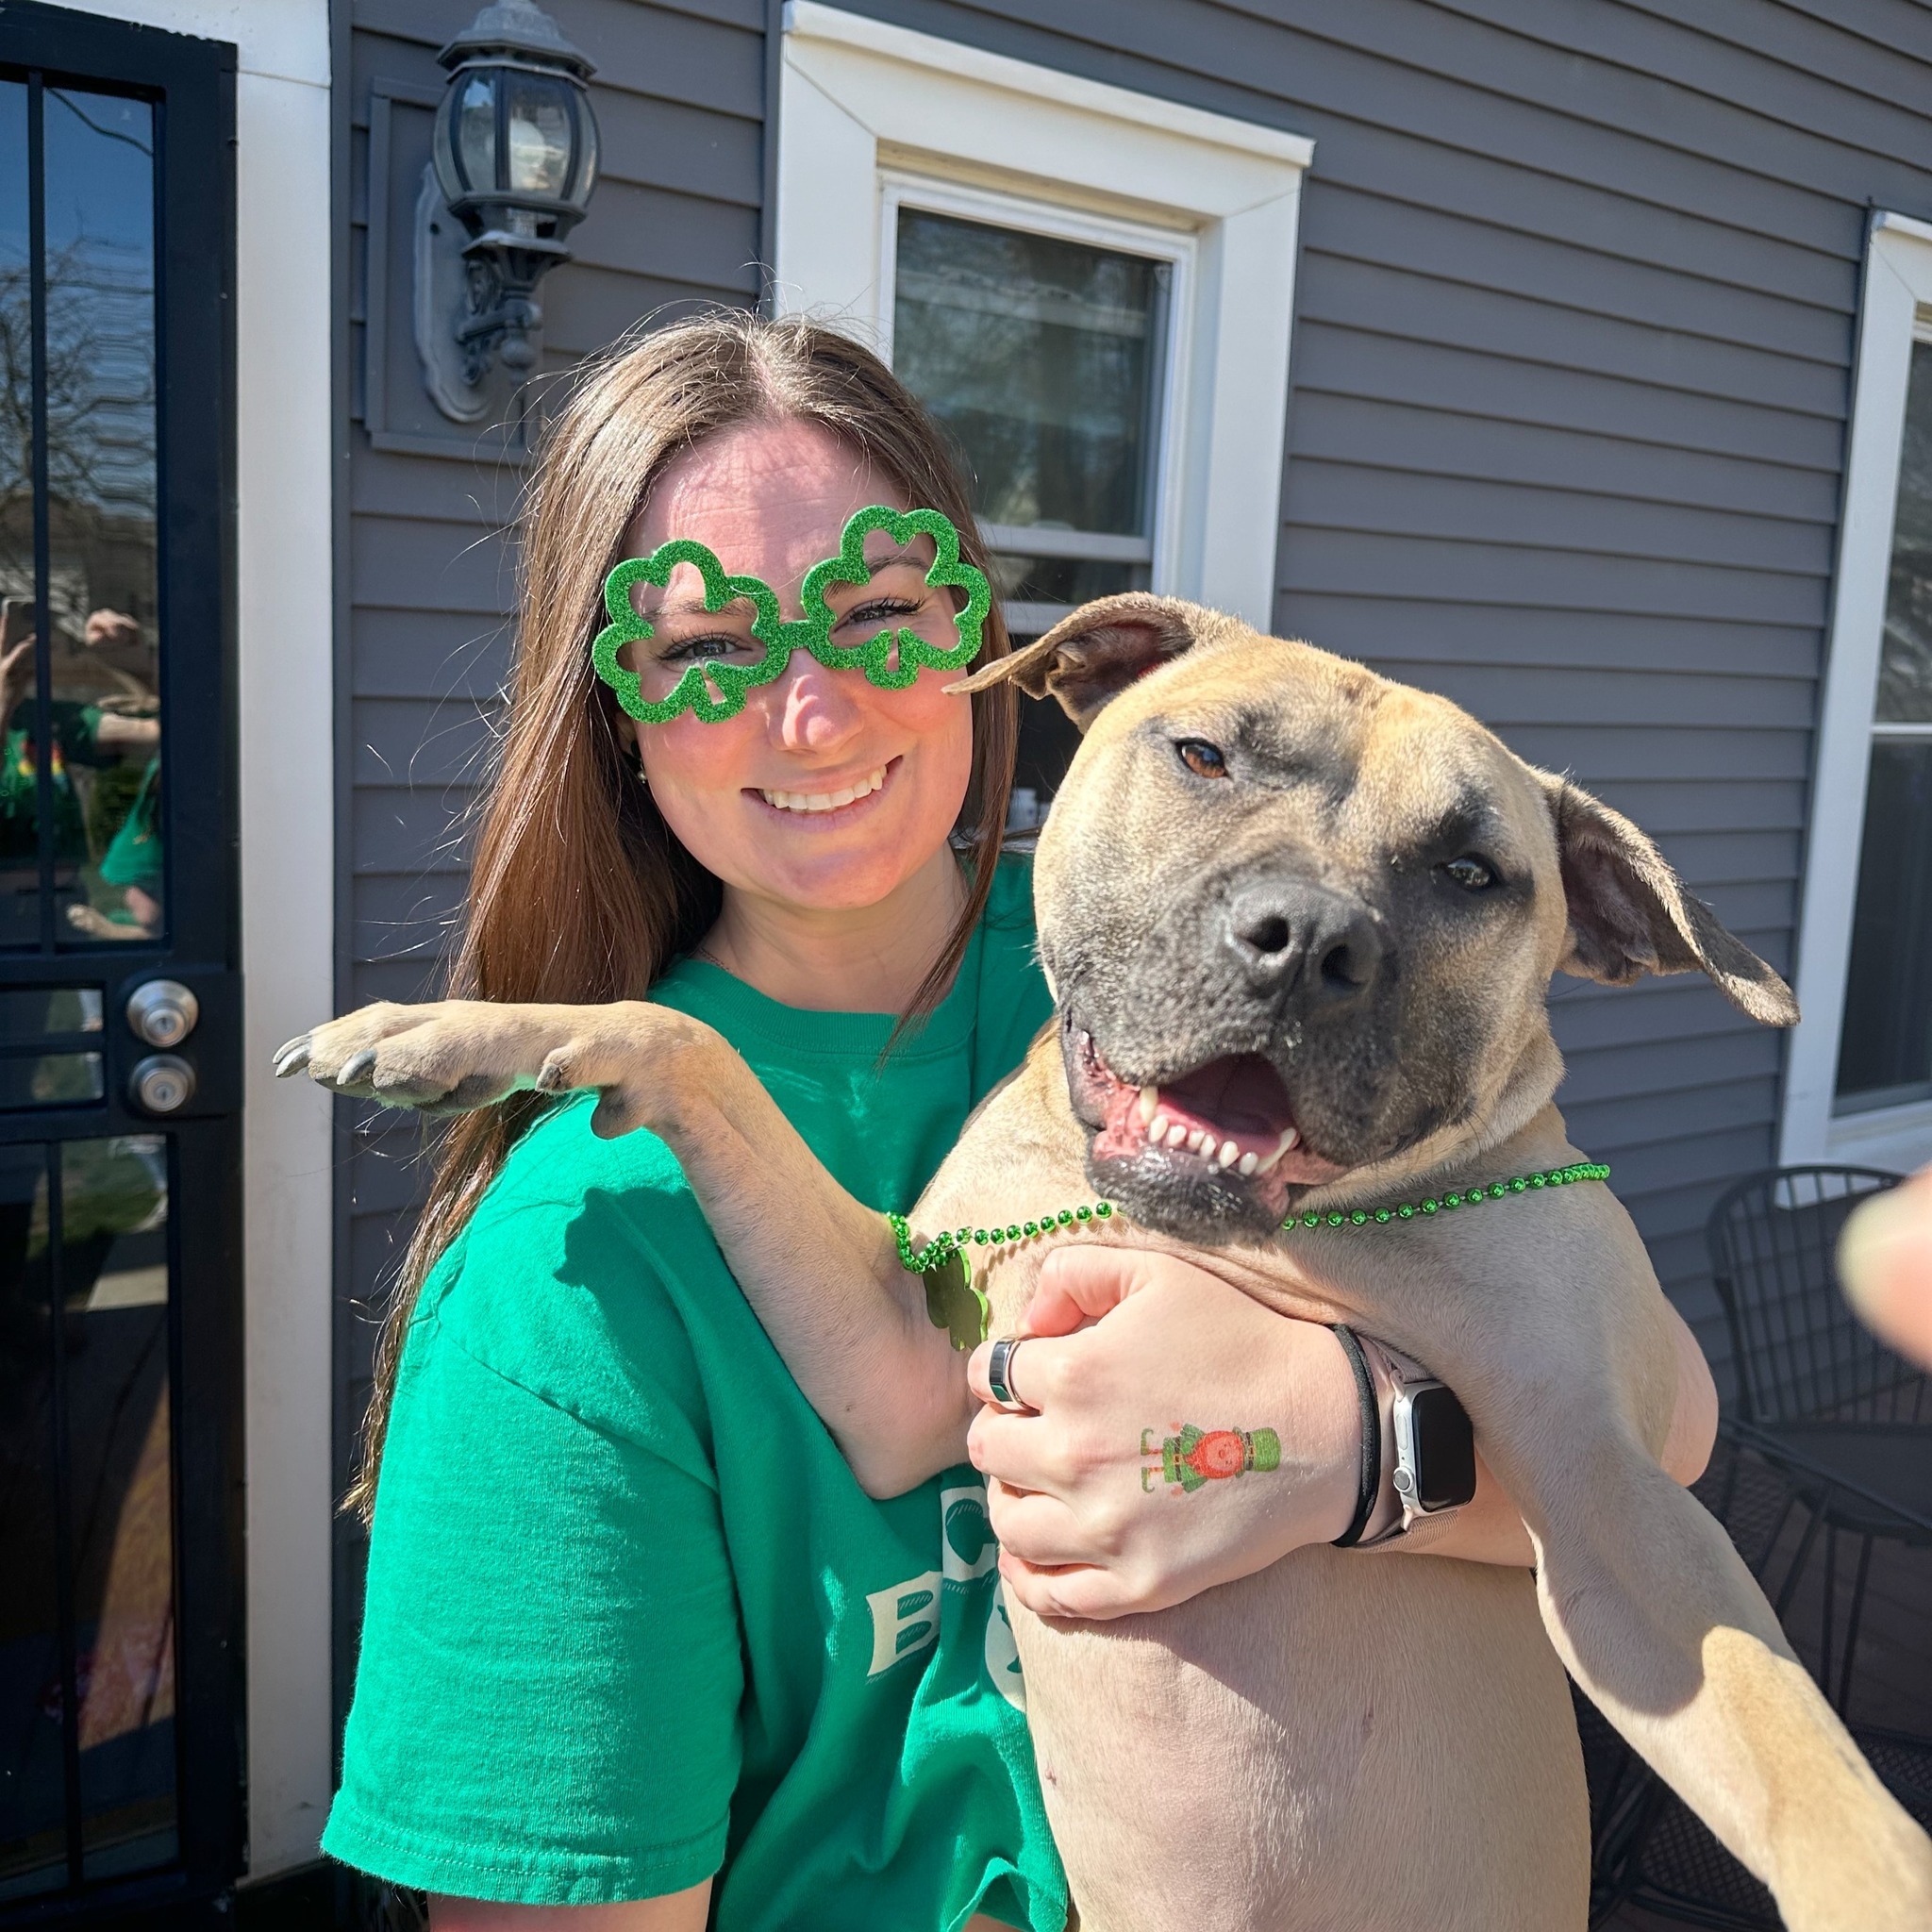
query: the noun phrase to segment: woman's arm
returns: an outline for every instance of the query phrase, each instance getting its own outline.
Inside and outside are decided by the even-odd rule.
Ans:
[[[441,1896],[431,1897],[429,1910],[430,1932],[704,1932],[711,1885],[708,1880],[673,1894],[629,1902],[578,1907],[532,1907]]]
[[[1012,1392],[1037,1413],[984,1409],[970,1433],[972,1460],[990,1476],[991,1512],[1008,1590],[1039,1614],[1101,1618],[1163,1607],[1341,1533],[1354,1510],[1360,1454],[1360,1408],[1352,1371],[1334,1334],[1322,1325],[1283,1317],[1179,1257],[1112,1247],[1067,1249],[1049,1259],[1029,1322],[1063,1331],[1029,1341],[1014,1358]],[[1474,1502],[1389,1545],[1390,1549],[1526,1567],[1533,1551],[1514,1505],[1480,1458]],[[1714,1389],[1695,1340],[1677,1320],[1678,1399],[1662,1465],[1680,1481],[1693,1480],[1707,1459],[1717,1420]],[[1274,1432],[1279,1454],[1252,1456],[1239,1474],[1169,1482],[1168,1444],[1184,1444],[1189,1424],[1198,1431]],[[988,1400],[984,1347],[970,1366],[974,1391]]]

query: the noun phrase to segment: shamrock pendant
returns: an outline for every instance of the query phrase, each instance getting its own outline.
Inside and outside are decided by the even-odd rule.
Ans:
[[[985,1340],[990,1328],[990,1304],[974,1279],[971,1265],[965,1254],[956,1248],[944,1262],[925,1273],[924,1279],[929,1319],[934,1326],[949,1330],[953,1348],[967,1352]]]

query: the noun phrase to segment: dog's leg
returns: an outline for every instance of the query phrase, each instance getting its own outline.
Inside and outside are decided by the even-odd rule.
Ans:
[[[922,1286],[900,1267],[889,1224],[839,1185],[787,1120],[746,1063],[712,1027],[648,1001],[577,1007],[448,1001],[417,1006],[376,1005],[319,1027],[281,1050],[278,1073],[307,1072],[337,1092],[436,1113],[468,1110],[521,1091],[600,1092],[592,1126],[607,1138],[648,1126],[673,1148],[731,1269],[790,1369],[871,1494],[894,1495],[961,1458],[973,1406],[960,1357],[928,1318]]]
[[[1920,1932],[1932,1924],[1932,1843],[1879,1782],[1786,1641],[1768,1604],[1720,1525],[1622,1428],[1591,1429],[1574,1408],[1548,1433],[1567,1438],[1568,1450],[1545,1439],[1520,1470],[1497,1471],[1515,1494],[1535,1498],[1525,1508],[1539,1555],[1539,1596],[1545,1625],[1567,1668],[1610,1721],[1774,1893],[1790,1932]]]

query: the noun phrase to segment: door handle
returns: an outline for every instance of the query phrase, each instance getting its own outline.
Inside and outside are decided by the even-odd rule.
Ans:
[[[192,990],[172,979],[157,979],[142,983],[128,995],[125,1010],[128,1028],[149,1046],[165,1049],[176,1046],[193,1031],[200,1015],[199,1003]]]

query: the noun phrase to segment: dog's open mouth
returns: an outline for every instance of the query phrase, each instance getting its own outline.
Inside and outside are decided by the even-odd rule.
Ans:
[[[1285,1213],[1291,1192],[1330,1182],[1346,1170],[1308,1148],[1282,1077],[1269,1060],[1251,1053],[1223,1056],[1156,1084],[1137,1086],[1122,1079],[1108,1066],[1090,1035],[1082,1032],[1077,1040],[1078,1081],[1087,1091],[1075,1098],[1079,1112],[1099,1124],[1091,1153],[1097,1163],[1130,1162],[1143,1174],[1152,1167],[1175,1183],[1208,1183],[1243,1191],[1275,1220]]]

